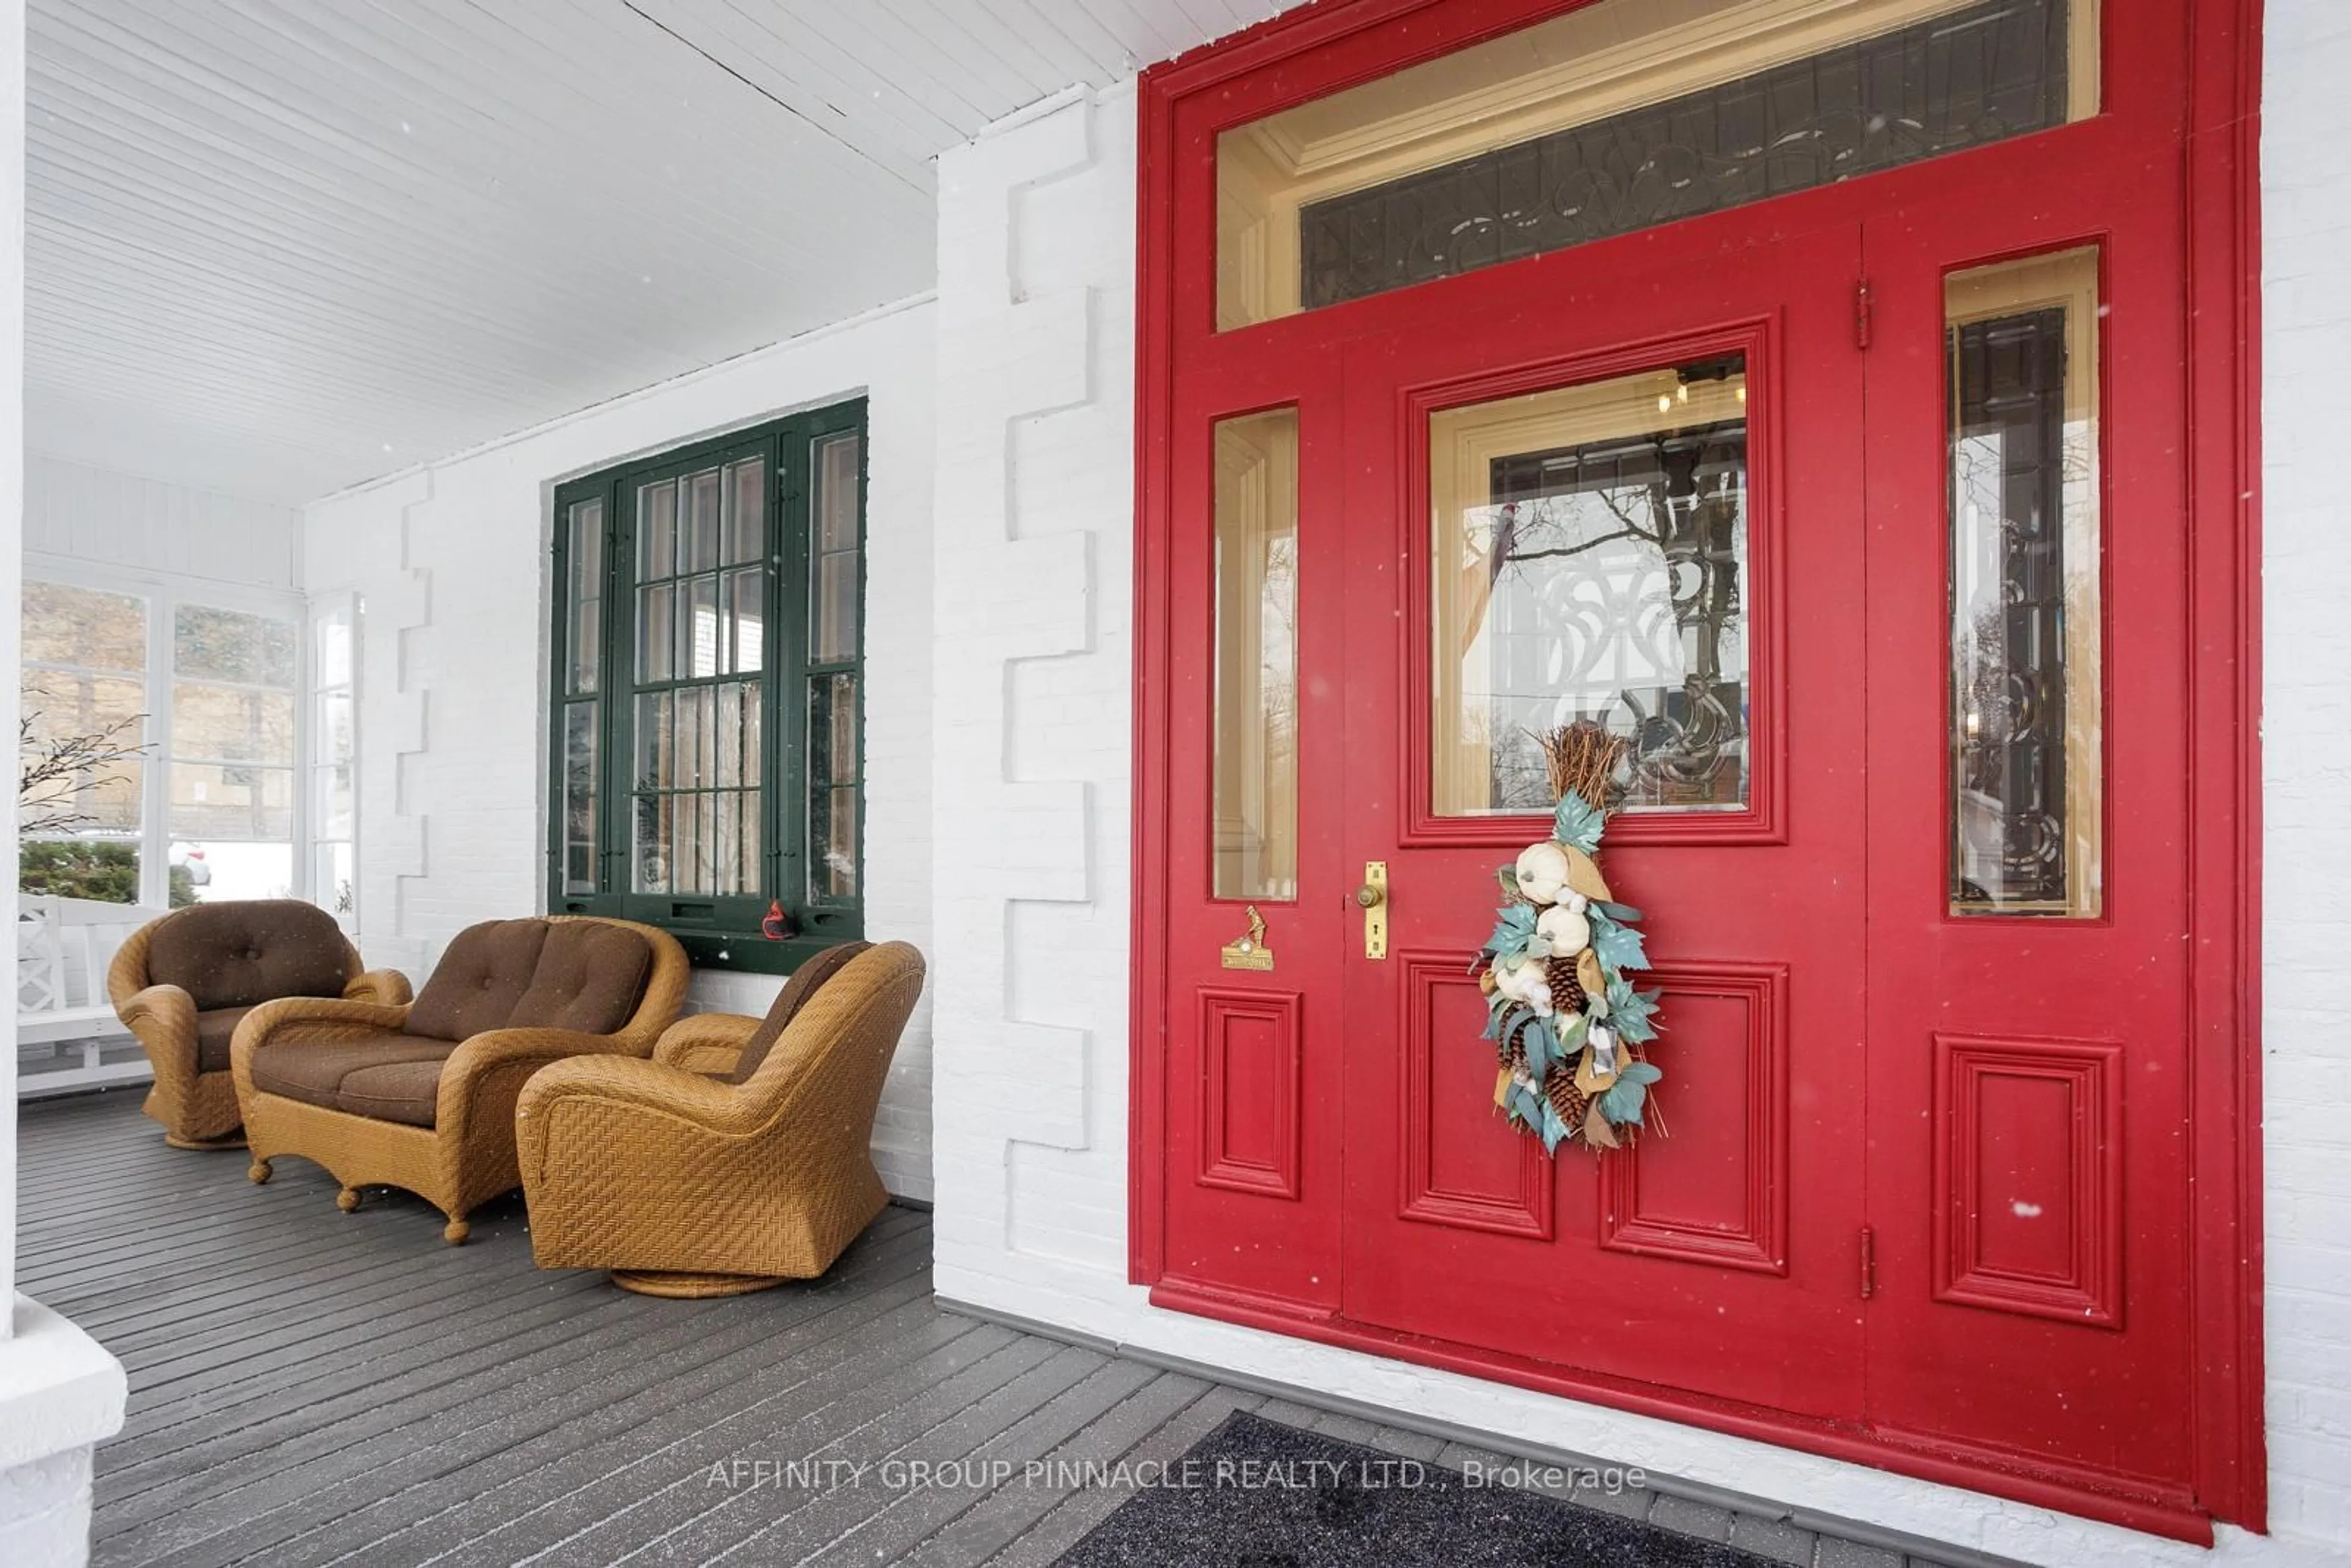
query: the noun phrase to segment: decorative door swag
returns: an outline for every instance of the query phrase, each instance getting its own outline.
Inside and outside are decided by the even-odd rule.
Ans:
[[[1496,874],[1506,895],[1493,933],[1471,967],[1490,1006],[1485,1038],[1494,1041],[1500,1059],[1494,1101],[1513,1124],[1541,1138],[1547,1153],[1578,1136],[1593,1148],[1614,1148],[1638,1126],[1665,1132],[1648,1092],[1663,1074],[1640,1051],[1663,1029],[1654,1018],[1660,991],[1635,991],[1626,972],[1648,968],[1635,908],[1614,901],[1594,857],[1603,838],[1611,784],[1629,742],[1586,720],[1541,737],[1551,786],[1559,798],[1552,838],[1530,846]]]

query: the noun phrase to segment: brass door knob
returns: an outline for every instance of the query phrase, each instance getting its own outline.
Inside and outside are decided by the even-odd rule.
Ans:
[[[1356,891],[1353,898],[1360,907],[1368,910],[1375,908],[1384,902],[1384,890],[1373,883],[1366,883]]]

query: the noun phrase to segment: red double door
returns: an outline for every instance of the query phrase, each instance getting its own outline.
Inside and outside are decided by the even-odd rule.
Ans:
[[[1955,1479],[2058,1500],[2093,1491],[2153,1518],[2192,1508],[2189,1245],[2188,670],[2180,239],[2159,173],[2102,192],[2094,225],[2010,190],[1790,234],[1761,216],[1654,232],[1459,281],[1320,352],[1178,387],[1171,470],[1176,736],[1169,797],[1164,1266],[1158,1301]],[[1530,731],[1589,714],[1642,738],[1634,806],[1613,820],[1601,859],[1619,900],[1640,906],[1661,1000],[1659,1127],[1622,1151],[1544,1153],[1493,1109],[1495,1063],[1468,960],[1492,924],[1496,867],[1548,830],[1523,766]],[[1295,408],[1295,895],[1217,898],[1219,679],[1217,422]],[[2063,769],[2034,750],[2032,706],[2064,698]],[[1249,904],[1261,915],[1271,969],[1228,967]],[[1385,953],[1374,954],[1357,890],[1384,873]],[[2016,690],[2018,666],[2061,671],[2066,689]],[[2066,548],[2032,557],[2025,533],[2064,528]],[[2015,818],[2037,790],[2043,841]],[[1981,729],[2015,737],[1986,760]]]

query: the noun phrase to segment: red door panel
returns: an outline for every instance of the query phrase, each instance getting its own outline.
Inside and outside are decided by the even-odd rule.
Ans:
[[[1922,1443],[2028,1455],[2035,1465],[2134,1479],[2154,1498],[2183,1504],[2191,1497],[2188,1076],[2190,1024],[2186,781],[2191,773],[2181,247],[2172,182],[2160,167],[2124,170],[2094,189],[2011,190],[1871,222],[1864,251],[1876,308],[1875,344],[1867,357],[1869,559],[1870,1124],[1869,1206],[1877,1238],[1878,1292],[1869,1311],[1869,1404],[1873,1421]],[[1947,279],[2007,262],[2095,248],[2096,365],[2068,341],[2064,371],[2095,392],[2095,444],[2064,454],[2076,495],[2095,494],[2102,538],[2095,562],[2068,557],[2065,572],[2095,572],[2102,593],[2095,625],[2064,622],[2068,679],[2081,678],[2085,648],[2103,679],[2099,737],[2071,736],[2064,766],[2097,775],[2049,805],[2098,840],[2097,911],[2081,915],[1953,914],[1951,813],[1980,809],[1952,750],[1984,702],[1978,675],[1954,676],[1955,596],[1972,569],[1951,553],[1954,498],[1946,424],[1959,392],[1946,358]],[[2032,499],[2008,497],[2003,538],[2034,526]],[[2009,615],[2035,591],[2011,568]],[[2097,479],[2074,471],[2094,449]]]
[[[1863,1406],[1856,1252],[1861,1221],[1864,862],[1861,663],[1860,356],[1853,326],[1859,233],[1845,226],[1704,262],[1660,261],[1656,246],[1565,258],[1468,311],[1353,344],[1345,361],[1348,755],[1343,831],[1349,868],[1387,862],[1392,952],[1367,958],[1358,921],[1345,946],[1343,1314],[1352,1322],[1536,1360],[1585,1377],[1659,1385],[1821,1417],[1857,1417]],[[1549,831],[1547,816],[1440,816],[1432,806],[1431,413],[1733,355],[1745,355],[1747,706],[1751,802],[1748,810],[1619,816],[1602,858],[1613,888],[1644,910],[1664,1001],[1662,1112],[1671,1134],[1603,1156],[1569,1145],[1552,1161],[1493,1110],[1494,1054],[1467,962],[1492,923],[1495,866]]]
[[[1333,672],[1341,665],[1342,534],[1336,363],[1317,367],[1275,367],[1219,381],[1211,398],[1187,399],[1178,408],[1172,502],[1194,526],[1170,575],[1172,679],[1167,696],[1174,746],[1165,918],[1167,931],[1166,1280],[1177,1289],[1193,1282],[1305,1314],[1338,1305],[1340,1136],[1332,1071],[1346,1057],[1342,998],[1346,881],[1334,813],[1312,806],[1332,795],[1343,768],[1343,739]],[[1274,407],[1298,411],[1296,600],[1298,841],[1295,899],[1214,897],[1217,554],[1213,434],[1217,420]],[[1248,934],[1250,904],[1260,915],[1274,967],[1262,970],[1225,967],[1223,947]]]

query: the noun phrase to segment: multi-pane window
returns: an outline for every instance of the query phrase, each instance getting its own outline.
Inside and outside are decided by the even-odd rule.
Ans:
[[[28,580],[23,592],[21,694],[20,886],[26,892],[131,904],[139,903],[144,859],[141,840],[144,800],[149,605],[142,597]]]
[[[356,641],[359,609],[355,595],[342,594],[315,605],[310,614],[312,721],[310,741],[312,896],[349,931],[358,931],[356,843]]]
[[[817,948],[860,934],[863,402],[857,402],[794,417],[567,483],[555,497],[549,901],[556,909],[618,914],[676,932],[699,965],[786,970]]]
[[[256,595],[236,607],[192,600],[164,581],[118,587],[30,579],[24,584],[21,690],[26,726],[19,748],[31,784],[20,792],[20,888],[28,893],[174,906],[208,900],[288,896],[307,892],[332,908],[333,888],[324,876],[304,877],[296,858],[302,825],[296,786],[303,673],[300,612],[295,603]],[[336,820],[331,791],[312,803],[311,822],[350,837],[348,789]],[[350,687],[345,680],[337,732],[348,746]],[[322,692],[315,722],[326,731],[333,704]]]
[[[168,827],[174,863],[187,865],[196,886],[214,897],[285,897],[295,892],[296,723],[300,626],[294,619],[213,606],[180,602],[172,615]]]

